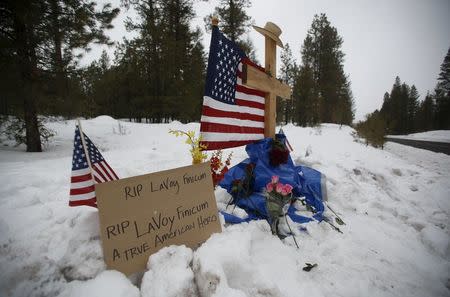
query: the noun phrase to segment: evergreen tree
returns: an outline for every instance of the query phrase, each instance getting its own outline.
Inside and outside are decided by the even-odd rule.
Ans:
[[[391,90],[390,94],[387,95],[385,94],[384,100],[381,111],[386,120],[387,129],[389,134],[401,134],[400,130],[401,130],[402,117],[401,114],[404,110],[400,109],[402,108],[401,100],[402,102],[402,84],[400,78],[397,76]]]
[[[300,67],[298,74],[294,83],[293,92],[293,98],[295,106],[295,110],[294,114],[293,119],[298,125],[305,126],[309,125],[313,126],[319,123],[319,119],[320,97],[316,90],[315,85],[312,69],[307,65],[303,65],[305,66]]]
[[[298,67],[293,57],[292,52],[288,43],[286,43],[282,52],[281,53],[281,65],[280,69],[281,75],[281,80],[292,88],[293,88],[296,76],[298,71]],[[293,100],[285,99],[280,99],[277,103],[277,123],[282,123],[283,119],[286,124],[292,120],[292,116],[294,105]]]
[[[325,14],[315,16],[307,35],[304,41],[301,53],[303,66],[308,66],[312,71],[315,87],[321,100],[319,104],[320,121],[344,124],[349,124],[353,121],[354,115],[353,100],[349,81],[343,70],[344,54],[341,49],[343,41],[341,37],[337,34],[337,29],[330,24]]]
[[[49,35],[50,42],[46,44],[49,54],[47,64],[53,73],[54,80],[50,83],[54,87],[49,89],[54,92],[55,98],[50,99],[59,101],[69,116],[78,102],[74,102],[68,98],[70,84],[68,77],[76,74],[74,71],[77,61],[84,54],[78,50],[90,51],[90,43],[103,44],[112,44],[109,39],[105,34],[105,30],[112,28],[111,22],[119,14],[119,8],[113,8],[110,3],[104,4],[100,11],[96,8],[97,4],[94,2],[86,0],[48,0],[49,7],[48,20],[45,19],[45,26]],[[61,107],[59,111],[61,114]]]
[[[417,112],[419,103],[418,104],[419,95],[415,85],[412,85],[409,93],[406,113],[407,111],[407,126],[406,133],[411,133],[415,131],[416,117]]]
[[[431,94],[427,93],[426,97],[425,98],[419,105],[416,116],[416,131],[426,131],[433,130],[435,125],[435,105],[433,97]]]
[[[36,30],[39,25],[47,7],[41,2],[24,0],[22,1],[12,1],[1,2],[0,7],[1,14],[0,23],[2,43],[8,45],[5,49],[6,59],[12,59],[17,66],[19,80],[22,87],[17,89],[16,98],[23,98],[23,117],[25,122],[26,132],[25,140],[27,147],[27,151],[34,152],[39,152],[42,150],[38,126],[37,114],[38,86],[39,74],[38,76],[39,45],[45,42],[45,38],[42,33]]]
[[[358,122],[355,127],[359,136],[365,138],[366,144],[370,144],[375,147],[379,147],[383,148],[384,147],[386,131],[386,123],[384,117],[380,111],[376,110],[372,113],[367,115],[365,121]]]
[[[450,47],[440,67],[440,71],[437,85],[435,89],[436,107],[436,113],[437,129],[450,129]]]
[[[139,82],[140,88],[117,92],[126,98],[122,98],[118,101],[132,100],[127,104],[132,110],[133,117],[137,119],[143,117],[152,122],[164,122],[174,119],[185,121],[199,120],[203,88],[205,64],[204,51],[200,41],[200,29],[190,29],[190,23],[194,17],[192,0],[151,0],[146,2],[130,1],[126,3],[135,8],[141,18],[139,22],[129,20],[126,27],[130,30],[136,30],[140,33],[135,39],[123,43],[117,52],[117,69],[119,73],[128,72]]]
[[[214,13],[204,18],[207,30],[211,25],[211,17],[214,15],[219,18],[219,28],[228,38],[239,45],[251,60],[256,61],[255,50],[253,44],[249,38],[245,38],[245,33],[247,33],[252,23],[251,17],[247,15],[246,11],[251,5],[251,0],[221,0],[215,9]]]
[[[450,48],[449,48],[443,62],[440,67],[440,72],[438,78],[438,88],[444,91],[444,95],[448,97],[450,94]]]
[[[62,78],[65,74],[65,67],[74,61],[73,49],[84,48],[91,42],[105,42],[108,38],[102,33],[104,29],[110,28],[111,21],[119,11],[107,4],[102,11],[95,11],[96,3],[78,0],[64,1],[50,0],[2,1],[0,8],[1,15],[0,20],[1,42],[7,46],[4,59],[10,59],[17,71],[21,87],[16,89],[15,97],[23,99],[22,111],[26,130],[26,138],[27,151],[42,151],[37,114],[37,102],[39,101],[42,111],[49,110],[51,90],[60,90],[55,93],[64,93],[63,98],[67,95],[66,89],[71,86],[80,88],[80,80],[76,73],[71,83]],[[72,92],[78,96],[80,92]],[[56,78],[55,83],[49,82]]]

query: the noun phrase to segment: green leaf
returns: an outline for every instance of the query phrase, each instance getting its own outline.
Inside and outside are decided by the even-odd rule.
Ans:
[[[335,220],[337,224],[341,225],[345,225],[345,224],[340,218],[336,217]]]

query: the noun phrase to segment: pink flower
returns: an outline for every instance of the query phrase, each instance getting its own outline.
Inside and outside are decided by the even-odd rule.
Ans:
[[[268,192],[272,192],[273,190],[273,185],[270,181],[266,186],[267,193]]]
[[[283,185],[280,183],[279,182],[276,186],[276,191],[277,193],[281,193],[283,189]]]
[[[288,194],[287,189],[286,191],[286,187],[282,187],[281,193],[283,196],[287,196]]]
[[[287,194],[290,194],[291,193],[293,188],[290,184],[286,184],[284,187],[285,190]]]
[[[279,176],[272,176],[272,178],[271,182],[274,184],[278,183],[279,180]]]

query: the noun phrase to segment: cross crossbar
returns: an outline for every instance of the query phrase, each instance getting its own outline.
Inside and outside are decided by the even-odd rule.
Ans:
[[[279,97],[286,99],[290,99],[291,93],[291,89],[288,85],[281,82],[277,79],[255,67],[251,65],[243,64],[243,77],[242,79],[244,84],[252,88],[260,90],[267,93],[271,93]]]

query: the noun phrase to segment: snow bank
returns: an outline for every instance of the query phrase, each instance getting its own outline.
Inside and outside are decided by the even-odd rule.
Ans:
[[[154,297],[165,296],[169,297],[186,296],[186,297],[197,296],[197,288],[194,281],[194,274],[191,268],[191,265],[193,254],[192,250],[184,246],[172,246],[161,249],[159,252],[149,257],[147,267],[149,270],[144,274],[141,287],[142,297]]]
[[[293,247],[282,243],[277,237],[272,236],[268,223],[264,221],[254,221],[228,227],[222,234],[213,236],[195,252],[193,268],[196,274],[196,280],[201,296],[209,297],[242,296],[298,296],[308,286],[310,296],[317,290],[304,283],[303,277],[307,273],[301,270],[304,265],[300,260],[300,252]]]
[[[224,227],[223,233],[214,235],[196,251],[181,247],[170,247],[161,250],[149,259],[148,270],[142,279],[133,280],[134,285],[121,273],[106,270],[102,254],[97,210],[86,207],[68,208],[68,197],[75,121],[53,121],[47,125],[58,133],[43,153],[26,153],[10,146],[0,146],[0,178],[2,185],[0,196],[0,296],[177,296],[339,296],[448,296],[450,287],[449,223],[450,219],[450,156],[389,143],[384,151],[355,142],[350,127],[327,124],[314,128],[302,128],[288,125],[283,128],[294,150],[292,156],[296,163],[310,166],[326,174],[329,203],[342,217],[347,224],[341,227],[344,234],[337,233],[325,224],[312,223],[305,225],[306,231],[297,232],[296,238],[301,248],[296,249],[291,236],[282,241],[271,235],[267,223],[259,222]],[[115,119],[103,117],[82,121],[84,131],[100,149],[108,162],[121,178],[190,165],[189,147],[183,140],[168,133],[169,129],[199,130],[199,124],[151,124],[120,122],[129,132],[125,135],[114,133],[120,123]],[[244,147],[226,150],[224,155],[233,150],[232,166],[247,157]],[[216,198],[220,209],[225,209],[230,196],[222,190],[216,190]],[[318,263],[317,267],[308,272],[301,270],[305,263]],[[245,210],[227,209],[245,217]]]
[[[100,297],[138,297],[140,296],[138,288],[131,284],[130,280],[126,276],[119,272],[115,271],[104,271],[94,278],[94,279],[83,282],[77,281],[70,283],[67,289],[61,296],[68,297],[91,296]]]

